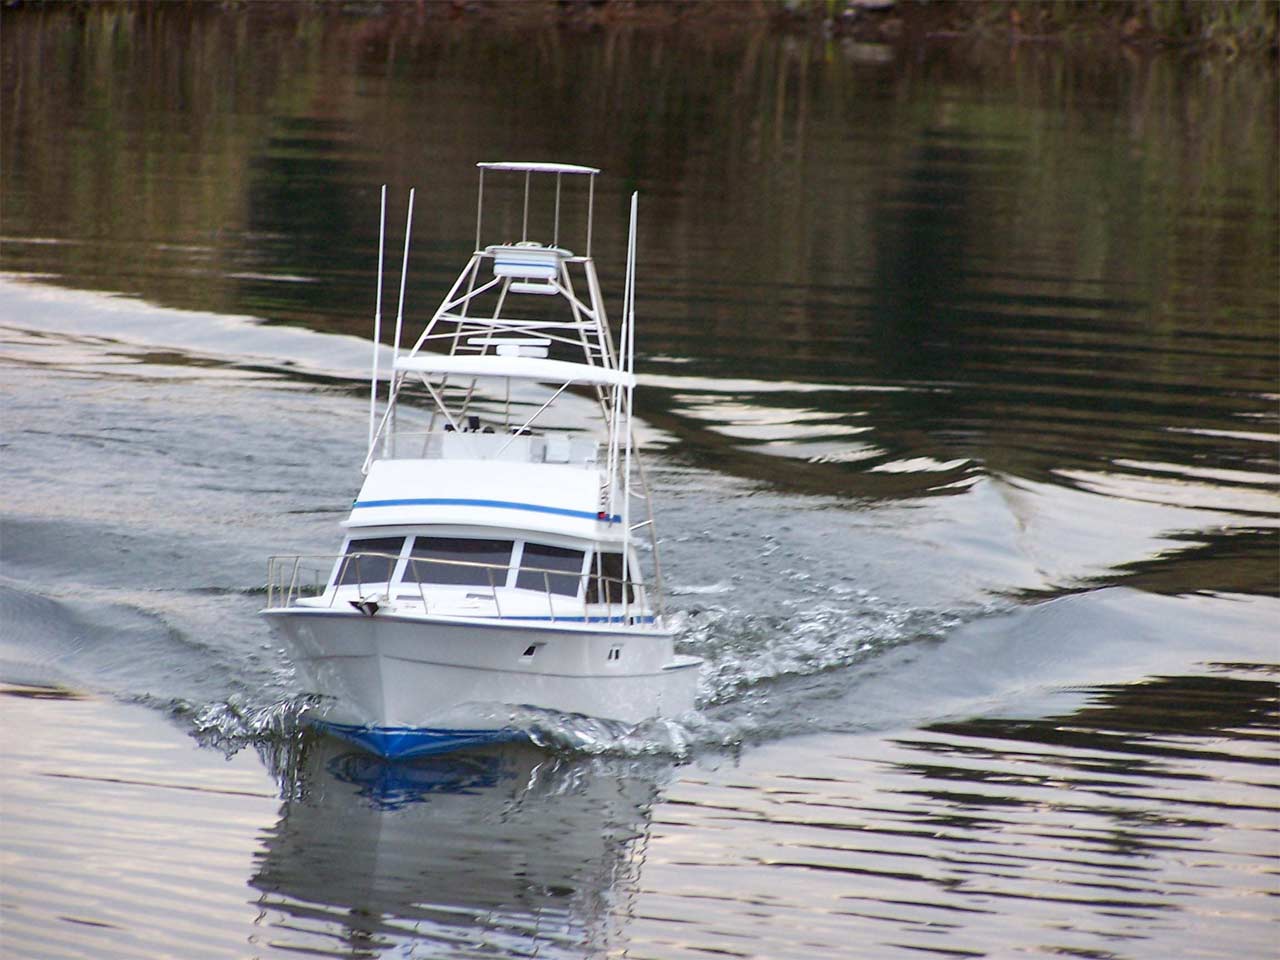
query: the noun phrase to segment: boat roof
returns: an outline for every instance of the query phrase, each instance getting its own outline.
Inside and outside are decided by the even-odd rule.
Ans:
[[[635,378],[633,373],[594,365],[542,358],[480,354],[445,355],[421,352],[395,360],[395,369],[402,371],[429,374],[451,374],[481,377],[514,378],[545,382],[572,383],[634,387]]]
[[[477,162],[477,167],[487,169],[565,174],[589,174],[594,175],[600,173],[600,169],[586,166],[560,163],[544,162],[497,161],[499,162]]]

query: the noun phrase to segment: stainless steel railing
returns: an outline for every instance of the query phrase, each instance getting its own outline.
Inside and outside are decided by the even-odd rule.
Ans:
[[[396,575],[401,558],[398,554],[362,552],[347,554],[280,555],[269,557],[267,577],[267,609],[283,609],[307,598],[327,598],[326,607],[331,609],[340,602],[382,594],[389,597],[394,589],[402,600],[404,588],[416,589],[424,613],[429,611],[428,589],[441,586],[487,587],[498,617],[502,616],[501,597],[504,592],[513,600],[517,591],[526,595],[536,591],[524,586],[506,587],[510,564],[412,557],[404,558],[404,568]],[[581,621],[603,617],[608,619],[649,617],[651,613],[643,602],[644,584],[593,572],[581,573],[520,565],[516,570],[517,582],[527,575],[540,576],[547,615],[550,620]],[[432,582],[429,575],[432,566],[485,571],[485,583]],[[552,582],[560,583],[569,578],[579,581],[574,596],[552,590]]]
[[[566,436],[561,440],[530,432],[515,433],[396,430],[381,455],[384,459],[498,459],[537,463],[554,463],[591,468],[599,465],[601,445],[591,438]]]

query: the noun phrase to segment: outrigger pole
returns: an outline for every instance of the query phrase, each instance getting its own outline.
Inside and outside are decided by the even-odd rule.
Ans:
[[[409,195],[405,237],[399,293],[399,301],[395,329],[395,336],[393,348],[391,385],[389,389],[388,406],[388,414],[391,418],[392,429],[387,434],[384,450],[388,447],[394,427],[394,406],[398,392],[397,385],[398,381],[394,373],[396,360],[398,359],[401,341],[406,278],[411,235],[415,192],[415,188],[411,188]]]
[[[372,364],[370,397],[368,449],[372,449],[375,435],[377,387],[382,305],[383,271],[385,240],[386,195],[387,188],[385,184],[381,188],[379,247],[375,317],[372,351]]]
[[[403,320],[403,312],[407,271],[407,264],[410,246],[415,190],[411,188],[409,196],[405,238],[402,265],[402,271],[399,290],[399,300],[395,331],[395,341],[393,349],[393,367],[399,353]]]
[[[635,283],[636,265],[638,193],[633,192],[631,202],[620,350],[620,367],[624,373],[634,374]],[[623,488],[622,511],[623,541],[622,600],[624,617],[629,616],[630,552],[631,527],[630,521],[633,408],[634,377],[631,384],[617,389],[624,390],[625,445],[623,455]]]

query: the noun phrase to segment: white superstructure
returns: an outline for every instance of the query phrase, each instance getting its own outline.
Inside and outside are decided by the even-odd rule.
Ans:
[[[342,552],[334,557],[272,557],[267,615],[313,690],[325,697],[324,725],[380,753],[399,757],[518,735],[521,708],[540,708],[630,722],[692,710],[700,660],[676,655],[662,613],[652,515],[632,434],[636,199],[633,195],[622,323],[614,341],[590,253],[596,169],[563,163],[481,163],[475,251],[439,307],[409,349],[402,349],[405,274],[412,221],[411,192],[391,368],[384,385],[378,363],[381,320],[381,253],[365,478],[348,518]],[[483,245],[486,172],[522,177],[519,241]],[[585,254],[577,255],[559,243],[570,181],[584,181],[586,189],[574,191],[585,226]],[[553,203],[531,188],[535,177],[553,188]],[[531,240],[531,222],[545,230],[542,240]],[[580,410],[566,419],[555,411],[575,405]]]

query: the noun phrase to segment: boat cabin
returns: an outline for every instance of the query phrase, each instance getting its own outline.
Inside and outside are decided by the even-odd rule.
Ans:
[[[309,605],[340,606],[373,602],[407,614],[477,616],[527,620],[575,620],[590,622],[621,620],[622,607],[643,606],[643,588],[634,576],[624,583],[623,555],[620,548],[533,536],[512,532],[503,536],[490,529],[441,527],[424,530],[420,528],[363,529],[348,536],[322,594],[307,601]],[[639,570],[634,557],[629,568]]]

